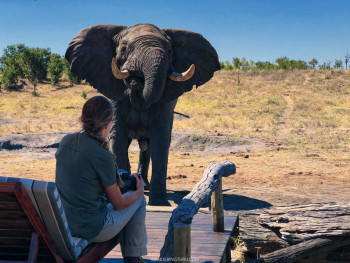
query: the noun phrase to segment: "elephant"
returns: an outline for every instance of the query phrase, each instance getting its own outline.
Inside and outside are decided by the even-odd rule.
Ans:
[[[128,154],[129,145],[133,139],[137,139],[140,148],[138,170],[149,189],[149,205],[169,205],[166,192],[166,183],[168,159],[173,123],[174,110],[179,96],[209,81],[220,67],[217,52],[209,42],[201,34],[185,30],[165,28],[161,29],[151,24],[143,23],[128,27],[121,25],[95,25],[81,30],[72,40],[69,44],[65,55],[70,64],[71,71],[79,77],[85,80],[101,93],[112,101],[115,106],[115,118],[110,137],[111,150],[115,154],[117,167],[131,172]],[[150,161],[152,161],[152,176],[149,184],[148,177],[148,170]]]

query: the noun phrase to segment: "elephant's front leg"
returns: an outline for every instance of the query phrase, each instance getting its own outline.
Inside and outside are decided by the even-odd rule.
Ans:
[[[138,173],[141,174],[145,184],[145,189],[147,190],[149,189],[148,172],[150,160],[150,145],[149,138],[142,138],[138,140],[140,151],[139,156]]]
[[[157,112],[155,112],[156,118],[152,122],[150,130],[151,157],[152,161],[152,174],[150,186],[149,205],[167,206],[171,204],[167,201],[166,186],[167,169],[169,149],[171,141],[171,136],[173,120],[173,113],[177,100],[174,100],[157,108]]]
[[[128,148],[130,144],[131,140],[128,136],[128,129],[126,120],[126,116],[123,114],[124,110],[119,110],[121,111],[116,111],[115,119],[110,135],[110,142],[112,151],[115,155],[117,166],[120,169],[126,170],[130,172],[130,165],[128,155]],[[117,104],[119,105],[115,105],[116,109],[118,107],[122,108],[122,103]]]

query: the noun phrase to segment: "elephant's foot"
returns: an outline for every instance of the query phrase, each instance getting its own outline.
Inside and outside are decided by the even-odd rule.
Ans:
[[[150,186],[149,182],[148,184],[146,183],[145,182],[144,189],[145,190],[149,190]]]
[[[165,196],[163,195],[151,195],[150,194],[149,199],[148,205],[153,206],[170,206],[172,205],[168,202],[166,194]]]

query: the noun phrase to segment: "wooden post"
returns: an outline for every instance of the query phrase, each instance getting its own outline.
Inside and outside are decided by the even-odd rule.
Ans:
[[[224,210],[223,206],[222,185],[222,181],[220,178],[220,181],[217,187],[211,196],[211,211],[212,215],[213,231],[216,232],[224,232]]]
[[[188,263],[191,257],[191,224],[175,223],[174,226],[174,259],[173,259],[175,263],[184,263],[184,262]]]
[[[173,212],[171,217],[169,221],[168,229],[163,246],[160,253],[160,257],[163,263],[171,261],[165,259],[174,257],[174,226],[176,223],[191,224],[193,218],[203,204],[207,202],[208,198],[211,196],[212,192],[216,189],[221,177],[226,177],[236,173],[236,167],[233,163],[228,161],[226,161],[219,163],[211,163],[204,172],[202,179],[187,196],[186,195],[178,206]]]

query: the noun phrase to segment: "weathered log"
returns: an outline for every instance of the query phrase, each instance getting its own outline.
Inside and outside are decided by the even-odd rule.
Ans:
[[[319,238],[299,243],[299,244],[284,248],[271,253],[265,255],[261,258],[254,262],[263,263],[276,263],[281,262],[285,263],[292,262],[303,259],[304,261],[311,262],[319,262],[327,257],[330,251],[335,249],[339,247],[350,245],[350,237],[337,237],[333,238]]]
[[[169,222],[168,228],[168,232],[165,238],[165,241],[160,253],[160,259],[164,262],[169,262],[168,259],[174,258],[174,227],[173,227],[175,223],[191,224],[192,220],[194,216],[202,205],[207,202],[211,195],[218,185],[222,177],[226,177],[235,173],[236,169],[235,165],[232,162],[226,161],[219,163],[211,163],[204,172],[201,180],[187,196],[185,196],[177,208],[173,212]]]
[[[349,203],[334,203],[300,205],[284,207],[274,207],[263,211],[259,217],[258,220],[261,225],[270,229],[276,233],[281,238],[291,244],[299,243],[311,239],[332,237],[335,236],[350,235],[350,207]]]
[[[260,210],[245,211],[239,214],[240,220],[239,238],[244,241],[244,245],[246,248],[248,254],[254,257],[258,254],[264,253],[269,253],[289,246],[288,242],[282,239],[269,229],[260,225],[257,220],[263,210],[259,209]]]

